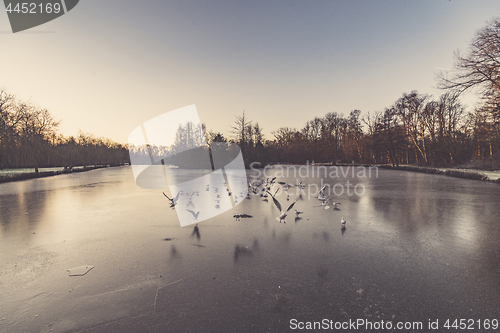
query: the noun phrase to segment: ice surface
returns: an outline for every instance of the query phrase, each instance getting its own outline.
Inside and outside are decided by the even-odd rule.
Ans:
[[[290,319],[313,320],[328,318],[342,322],[362,318],[375,321],[423,321],[441,318],[496,318],[500,307],[499,239],[500,187],[496,184],[444,176],[393,170],[381,170],[370,177],[351,176],[335,178],[329,173],[306,177],[304,193],[299,197],[294,186],[289,191],[302,219],[294,219],[292,210],[286,224],[275,221],[278,211],[272,201],[252,195],[233,208],[194,226],[180,227],[178,215],[160,190],[143,189],[135,184],[131,167],[118,167],[0,185],[0,320],[0,332],[38,332],[111,331],[124,332],[151,331],[166,332],[249,331],[283,332],[288,330]],[[228,195],[226,190],[215,191],[223,180],[206,178],[198,197],[183,195],[179,205],[192,221],[193,217],[186,209],[208,214],[215,210],[215,200],[220,200],[221,209],[240,192]],[[314,194],[324,183],[337,192],[331,200],[342,203],[338,210],[313,208],[319,203]],[[247,170],[249,179],[273,177],[277,167],[264,174],[256,170]],[[301,179],[285,176],[276,180],[296,185]],[[338,222],[343,216],[348,222],[347,233]],[[237,214],[250,214],[253,218],[235,220]],[[278,201],[286,203],[286,194],[277,194]],[[68,278],[65,272],[70,267],[69,274],[86,276]],[[99,269],[87,274],[92,265]]]

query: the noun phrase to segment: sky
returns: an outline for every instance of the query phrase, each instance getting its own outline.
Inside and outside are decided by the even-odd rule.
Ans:
[[[125,144],[131,132],[146,121],[167,112],[195,104],[201,121],[210,129],[230,137],[235,118],[245,112],[248,119],[259,124],[267,139],[273,139],[272,132],[281,127],[302,128],[306,122],[333,111],[346,116],[354,109],[362,110],[362,115],[389,107],[404,94],[414,90],[437,97],[444,92],[437,89],[436,72],[454,67],[456,49],[466,54],[468,45],[477,31],[500,14],[500,0],[414,0],[218,1],[177,1],[81,0],[75,8],[55,20],[22,32],[12,33],[5,9],[0,10],[0,88],[23,100],[48,109],[55,119],[61,121],[59,129],[64,136],[77,135],[79,130]],[[469,93],[462,100],[473,111],[475,96]]]

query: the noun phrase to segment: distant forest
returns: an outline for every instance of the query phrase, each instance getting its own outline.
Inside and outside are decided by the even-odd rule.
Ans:
[[[362,118],[360,110],[354,110],[346,117],[333,112],[307,122],[302,129],[282,127],[273,132],[274,140],[264,140],[261,129],[257,123],[253,124],[244,113],[236,118],[233,133],[236,137],[235,142],[240,145],[247,165],[253,161],[303,163],[310,162],[335,163],[348,163],[391,164],[396,166],[402,164],[415,164],[437,166],[454,166],[466,164],[486,168],[500,168],[500,20],[496,19],[477,32],[470,44],[468,52],[464,57],[457,51],[455,55],[456,61],[454,71],[437,74],[438,87],[443,90],[443,94],[437,98],[413,91],[402,95],[394,104],[381,111],[369,113]],[[472,112],[467,112],[459,100],[460,94],[472,90],[478,94],[483,103]],[[221,133],[208,132],[209,141],[225,141]]]
[[[274,131],[272,140],[265,139],[261,128],[257,122],[250,121],[245,113],[237,117],[231,129],[232,138],[226,138],[221,132],[209,131],[203,126],[188,123],[179,125],[175,143],[169,147],[146,146],[142,147],[130,147],[135,161],[147,164],[168,157],[169,164],[198,164],[209,150],[211,142],[234,142],[240,146],[246,166],[258,161],[262,167],[269,163],[332,163],[391,164],[395,166],[402,164],[414,164],[436,166],[476,165],[481,167],[500,168],[500,20],[494,20],[476,33],[470,44],[468,53],[464,56],[457,52],[455,68],[449,76],[447,72],[437,74],[438,85],[444,93],[437,98],[414,91],[405,93],[390,106],[383,110],[361,116],[361,110],[352,110],[347,117],[334,112],[310,120],[301,129],[282,127]],[[64,137],[57,132],[58,123],[51,117],[48,111],[20,101],[5,92],[0,92],[0,168],[121,164],[129,161],[128,146],[82,133],[75,137]],[[459,100],[462,93],[473,89],[481,98],[482,104],[470,113]],[[195,147],[197,152],[176,159],[175,154]]]
[[[346,117],[333,112],[307,122],[302,129],[282,127],[273,132],[274,140],[264,140],[259,124],[248,121],[245,114],[237,118],[234,133],[238,136],[236,141],[241,147],[246,164],[256,161],[264,163],[275,162],[284,162],[301,164],[308,162],[333,163],[393,164],[391,165],[410,164],[449,166],[461,164],[474,160],[488,160],[498,156],[500,145],[500,129],[492,114],[484,110],[479,110],[474,113],[466,113],[456,94],[446,93],[436,100],[429,96],[411,92],[402,96],[390,107],[382,111],[360,117],[361,112],[355,109]],[[226,141],[221,133],[208,132],[209,141]]]
[[[47,109],[40,108],[26,102],[21,101],[11,94],[0,90],[0,169],[9,168],[35,168],[36,173],[40,167],[65,167],[97,165],[119,165],[129,161],[127,147],[107,139],[99,138],[80,132],[77,136],[64,137],[58,131],[59,122],[54,120]]]

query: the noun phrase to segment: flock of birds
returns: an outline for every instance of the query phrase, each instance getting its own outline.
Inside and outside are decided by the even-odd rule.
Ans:
[[[262,197],[271,196],[275,205],[281,213],[276,219],[281,223],[282,222],[286,223],[286,217],[297,201],[297,200],[290,204],[286,209],[275,197],[280,189],[279,187],[273,194],[270,192],[272,186],[276,183],[276,176],[270,180],[268,178],[264,181],[250,182],[249,186],[254,194],[256,194],[260,191]],[[321,204],[313,206],[316,207],[321,207],[325,210],[330,208],[332,204],[335,210],[339,210],[337,206],[341,204],[340,202],[332,202],[332,197],[327,197],[325,193],[326,185],[320,189],[320,190],[316,198]],[[277,182],[277,184],[282,185],[288,201],[289,201],[290,197],[289,189],[295,185],[299,190],[303,190],[305,186],[302,179],[298,184],[294,185],[283,182]],[[346,228],[346,220],[342,216],[341,223],[342,230]],[[300,215],[304,212],[297,211],[295,208],[295,217],[300,219]],[[266,194],[262,194],[263,190]]]
[[[293,185],[283,182],[276,182],[276,177],[271,179],[267,178],[266,180],[254,180],[248,183],[249,190],[246,194],[246,198],[250,199],[251,192],[255,196],[263,197],[266,201],[269,196],[272,198],[273,202],[280,212],[276,220],[286,223],[286,218],[290,210],[293,208],[297,201],[296,200],[287,206],[281,204],[279,200],[276,197],[277,193],[283,188],[287,201],[291,200],[289,190],[292,187],[296,187],[300,190],[304,190],[305,186],[302,179],[297,185]],[[321,207],[325,210],[333,206],[335,210],[340,210],[336,207],[342,203],[338,202],[332,202],[332,197],[327,197],[326,192],[325,194],[326,185],[320,189],[316,198],[319,202],[319,204],[313,207]],[[190,199],[187,206],[192,205],[192,200],[193,196],[199,196],[199,192],[195,191],[190,193],[184,193],[183,191],[179,191],[176,196],[171,198],[163,192],[163,194],[170,202],[170,207],[173,208],[178,204],[181,195],[185,194]],[[238,221],[243,218],[251,218],[254,216],[247,214],[236,214],[232,216]],[[185,209],[192,214],[194,220],[198,220],[200,211],[196,212],[190,209]],[[221,197],[217,188],[215,188],[217,197],[216,200],[216,208],[218,208]],[[343,216],[340,222],[343,233],[345,230],[347,221],[346,221]],[[304,213],[295,209],[295,219],[301,219],[300,214]],[[234,197],[236,204],[239,197],[245,197],[245,193],[241,193]],[[274,188],[277,185],[281,186],[272,193],[270,188]],[[228,195],[230,196],[233,194],[227,189]],[[209,185],[207,185],[207,191],[209,191]]]

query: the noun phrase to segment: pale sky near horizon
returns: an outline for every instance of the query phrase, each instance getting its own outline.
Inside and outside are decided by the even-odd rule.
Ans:
[[[302,128],[308,120],[333,112],[347,116],[351,110],[358,109],[364,114],[390,107],[403,93],[415,90],[438,97],[442,92],[436,89],[435,74],[442,68],[453,68],[455,50],[466,53],[468,44],[476,32],[494,18],[500,16],[500,0],[449,0],[305,1],[167,1],[81,0],[74,9],[57,19],[24,32],[12,34],[4,6],[0,12],[0,88],[47,109],[57,120],[61,120],[60,131],[65,135],[77,135],[78,129],[125,144],[135,128],[150,119],[168,111],[195,104],[201,121],[211,130],[221,131],[228,137],[235,118],[245,110],[248,118],[262,127],[267,139],[273,139],[271,132],[281,127]],[[472,112],[473,94],[463,100]]]

